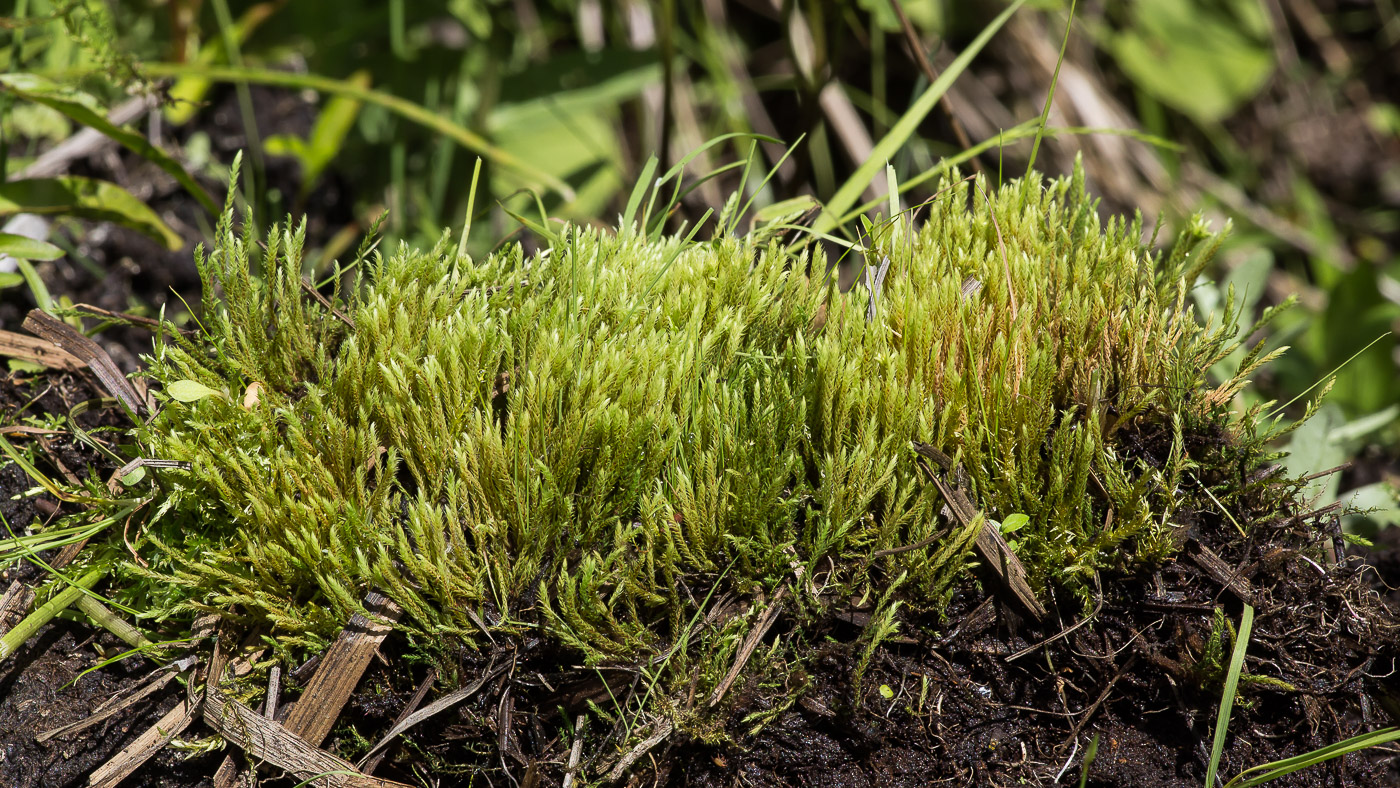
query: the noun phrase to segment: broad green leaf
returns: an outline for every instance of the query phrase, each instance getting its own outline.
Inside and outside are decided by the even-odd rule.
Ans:
[[[64,87],[32,74],[19,73],[0,75],[0,91],[9,93],[18,98],[38,103],[56,110],[75,122],[90,127],[155,164],[172,177],[212,215],[220,213],[218,206],[188,172],[171,156],[152,144],[141,134],[112,124],[93,104],[91,97],[79,91]]]
[[[47,242],[12,233],[0,232],[0,254],[30,260],[50,261],[61,257],[65,254],[62,249]]]
[[[139,483],[146,477],[147,473],[145,466],[139,466],[117,479],[122,485],[130,487]]]
[[[0,183],[0,217],[21,213],[34,213],[48,215],[65,215],[98,221],[110,221],[146,234],[175,252],[183,247],[183,241],[155,212],[126,190],[111,182],[76,176],[64,176],[55,178],[18,180]]]
[[[1311,324],[1301,344],[1311,353],[1318,367],[1345,363],[1337,373],[1332,396],[1353,415],[1378,411],[1400,400],[1400,381],[1393,358],[1398,342],[1391,328],[1400,317],[1400,307],[1382,295],[1375,270],[1369,265],[1358,265],[1342,275],[1328,289],[1327,306]],[[1382,340],[1371,345],[1375,338],[1387,334]]]
[[[1332,443],[1344,446],[1351,442],[1364,438],[1392,422],[1400,413],[1400,405],[1393,404],[1379,411],[1354,419],[1346,424],[1333,430],[1328,437]]]
[[[222,396],[220,392],[196,381],[187,379],[172,382],[165,391],[174,399],[180,402],[189,403],[211,396]]]
[[[1237,107],[1254,96],[1265,84],[1275,69],[1273,47],[1268,34],[1268,21],[1258,0],[1140,0],[1127,6],[1131,14],[1131,26],[1111,39],[1108,50],[1138,87],[1200,123],[1213,123],[1233,113]]]
[[[1340,408],[1333,403],[1326,403],[1304,424],[1293,433],[1287,446],[1288,456],[1283,461],[1289,476],[1302,476],[1321,472],[1341,464],[1347,458],[1344,449],[1329,438],[1330,434],[1345,424],[1345,418]],[[1323,504],[1334,500],[1339,481],[1337,473],[1311,481],[1308,495],[1323,494]]]
[[[1026,1],[1016,0],[1012,4],[987,25],[972,43],[941,73],[936,81],[926,89],[874,148],[868,158],[827,203],[826,209],[814,222],[814,230],[827,233],[836,227],[838,217],[843,217],[888,161],[893,160],[896,154],[917,131],[918,127],[950,87],[993,36]]]
[[[1345,494],[1349,508],[1368,510],[1367,517],[1380,525],[1393,527],[1400,524],[1400,502],[1397,498],[1396,488],[1385,482],[1377,482],[1351,490]]]
[[[142,68],[148,76],[196,76],[219,82],[242,82],[300,89],[308,89],[333,95],[347,96],[365,103],[380,106],[408,120],[440,133],[502,167],[516,172],[570,199],[574,197],[574,190],[561,179],[494,145],[478,134],[411,101],[380,91],[363,87],[350,82],[309,74],[302,74],[258,68],[213,67],[172,63],[146,63]]]

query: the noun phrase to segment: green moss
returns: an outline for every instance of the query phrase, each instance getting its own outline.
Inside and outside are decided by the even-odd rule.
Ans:
[[[362,281],[328,310],[302,292],[301,230],[274,230],[262,253],[224,217],[212,252],[199,258],[207,292],[202,335],[158,344],[149,373],[162,390],[191,379],[219,393],[169,401],[141,435],[147,456],[189,461],[193,471],[161,474],[166,510],[150,533],[149,574],[167,584],[166,605],[212,610],[270,623],[284,644],[315,643],[335,632],[369,587],[380,587],[407,611],[401,626],[419,643],[468,642],[538,627],[591,660],[663,654],[716,583],[749,596],[787,583],[806,610],[855,593],[883,599],[894,581],[904,605],[937,613],[970,565],[970,531],[953,527],[921,548],[874,556],[943,533],[938,492],[920,478],[910,441],[938,446],[960,465],[957,482],[988,518],[1028,517],[1011,538],[1034,583],[1086,596],[1098,569],[1169,555],[1186,456],[1179,439],[1184,425],[1220,422],[1238,380],[1205,392],[1204,371],[1227,352],[1232,326],[1208,331],[1186,306],[1185,290],[1219,241],[1196,223],[1165,258],[1144,247],[1140,221],[1101,224],[1080,180],[1031,179],[986,196],[982,183],[954,182],[930,205],[917,232],[901,221],[883,225],[863,253],[872,266],[890,260],[871,318],[869,291],[837,292],[821,253],[727,236],[704,244],[569,227],[546,252],[527,258],[515,247],[480,261],[458,256],[446,237],[429,252],[400,248],[362,264]],[[1157,424],[1179,436],[1168,462],[1148,463],[1122,439]],[[736,637],[723,626],[699,652],[732,655]]]

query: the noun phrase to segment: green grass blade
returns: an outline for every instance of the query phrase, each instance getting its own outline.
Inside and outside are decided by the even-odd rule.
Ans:
[[[780,140],[762,134],[743,132],[730,132],[712,138],[701,144],[685,156],[663,175],[660,182],[665,183],[681,174],[686,166],[694,159],[707,150],[724,141],[735,138],[745,138],[775,144],[782,144]]]
[[[731,219],[731,226],[725,229],[727,234],[732,234],[733,230],[744,215],[748,212],[756,198],[779,171],[782,166],[804,140],[806,136],[805,133],[790,145],[768,171],[743,206]],[[742,182],[747,184],[747,166],[752,161],[757,147],[751,150],[747,160],[745,176]]]
[[[18,270],[30,289],[38,308],[45,313],[53,314],[54,310],[51,295],[43,281],[30,261],[24,258],[14,258]]]
[[[1016,0],[983,29],[979,35],[919,98],[895,124],[887,135],[876,144],[870,156],[840,188],[827,204],[827,209],[815,220],[815,229],[828,232],[837,226],[837,218],[845,215],[887,162],[914,136],[918,127],[950,87],[997,32],[1021,6],[1026,0]]]
[[[649,188],[653,186],[652,182],[659,163],[658,159],[654,155],[649,157],[629,197],[621,222],[620,229],[630,227],[635,219],[639,208]]]
[[[1246,769],[1226,784],[1225,788],[1251,788],[1314,765],[1374,746],[1380,746],[1400,739],[1400,727],[1390,727],[1355,736],[1334,744],[1297,756]]]
[[[7,255],[15,258],[27,260],[52,261],[62,257],[64,253],[62,249],[52,244],[26,236],[12,233],[0,232],[0,255]]]
[[[471,232],[476,196],[481,170],[481,158],[478,157],[474,165],[471,183],[468,194],[468,203],[462,232],[459,241],[457,255],[459,260],[466,256],[468,240]]]
[[[56,595],[41,607],[33,611],[0,639],[0,662],[4,661],[17,650],[44,625],[69,606],[106,575],[107,567],[98,567],[92,569],[67,588]]]
[[[1060,51],[1049,87],[1042,113],[1039,120],[1038,129],[1029,159],[1026,172],[1027,176],[1032,172],[1040,144],[1052,105],[1058,81],[1060,70],[1066,54],[1067,46],[1078,0],[1072,0]]]
[[[1215,785],[1219,762],[1222,755],[1228,729],[1228,725],[1249,640],[1255,608],[1245,604],[1232,652],[1216,723],[1210,759],[1208,765],[1205,784],[1208,788]]]
[[[569,200],[575,199],[574,190],[560,178],[542,171],[491,143],[479,135],[411,101],[371,88],[360,86],[346,80],[339,80],[311,74],[301,74],[251,67],[239,68],[163,63],[149,63],[142,66],[149,76],[194,76],[222,82],[244,82],[299,89],[309,89],[328,94],[348,97],[365,103],[378,105],[410,121],[442,134],[496,164],[540,183]]]
[[[1089,771],[1091,765],[1096,758],[1099,741],[1099,736],[1095,735],[1087,749],[1084,758],[1081,769],[1081,774],[1079,784],[1079,788],[1086,788]]]
[[[900,183],[899,191],[903,193],[938,177],[989,149],[1033,137],[1039,132],[1038,119],[1031,119],[1003,132],[997,136],[983,141],[966,150],[940,160],[937,165]],[[1160,137],[1132,129],[1121,129],[1102,127],[1049,127],[1044,130],[1045,136],[1054,137],[1062,134],[1079,136],[1104,135],[1124,136],[1159,147],[1179,151],[1184,150],[1183,146]],[[884,198],[877,198],[857,207],[840,217],[835,226],[843,226],[857,216],[878,208]]]
[[[172,125],[179,126],[188,123],[203,106],[205,97],[212,85],[211,80],[190,76],[178,79],[165,93],[172,103],[164,108],[164,116]],[[248,8],[233,25],[234,39],[240,44],[246,41],[250,35],[278,10],[281,5],[271,2],[260,2]],[[226,36],[210,37],[201,46],[195,62],[210,65],[222,65],[228,62],[229,57],[226,47]]]
[[[1345,367],[1380,341],[1391,335],[1392,332],[1386,331],[1372,341],[1315,382],[1283,405],[1277,407],[1263,419],[1271,420],[1281,414],[1289,407],[1304,397],[1310,392],[1327,381],[1332,379]]]

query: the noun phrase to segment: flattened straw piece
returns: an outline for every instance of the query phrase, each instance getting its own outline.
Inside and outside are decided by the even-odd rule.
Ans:
[[[245,705],[220,693],[211,686],[204,695],[204,719],[216,732],[245,751],[252,759],[265,761],[291,774],[296,779],[317,786],[330,786],[334,788],[411,788],[402,783],[361,774],[348,762],[321,750]]]
[[[301,697],[291,708],[284,723],[287,730],[301,737],[314,746],[319,745],[333,728],[340,711],[348,700],[373,655],[391,630],[390,625],[356,612],[329,648]],[[369,591],[364,600],[366,610],[395,622],[402,614],[402,610],[384,595],[376,591]]]
[[[136,391],[107,353],[95,342],[66,324],[35,308],[29,312],[23,323],[24,328],[86,363],[107,390],[125,406],[131,414],[142,413],[143,403]]]
[[[48,368],[70,371],[77,371],[83,368],[84,364],[81,360],[50,342],[39,338],[8,331],[0,331],[0,355],[34,363]]]
[[[193,700],[184,696],[178,704],[134,741],[122,749],[118,754],[90,774],[88,788],[113,788],[143,765],[147,760],[162,749],[192,722],[202,701],[198,696]]]

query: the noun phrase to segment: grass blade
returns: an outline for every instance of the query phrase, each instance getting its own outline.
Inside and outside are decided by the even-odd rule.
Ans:
[[[301,74],[251,67],[219,67],[166,63],[149,63],[142,66],[149,76],[194,76],[221,82],[244,82],[299,89],[309,89],[328,94],[348,97],[365,103],[378,105],[404,118],[445,136],[498,165],[541,183],[568,200],[575,199],[574,190],[560,178],[540,170],[492,144],[478,134],[411,101],[345,80],[340,80],[309,74]]]
[[[1252,627],[1254,608],[1246,603],[1235,639],[1219,708],[1205,784],[1209,788],[1215,785],[1219,762],[1222,755],[1234,700]]]
[[[915,134],[919,125],[937,104],[943,95],[994,35],[1023,4],[1026,0],[1017,0],[998,15],[939,77],[913,104],[907,112],[894,124],[889,133],[876,144],[870,156],[840,188],[828,203],[825,211],[817,218],[814,228],[821,231],[829,231],[837,227],[837,217],[844,216],[881,169]]]
[[[106,567],[98,567],[90,570],[39,608],[33,611],[0,639],[0,662],[4,661],[29,639],[44,625],[69,606],[107,574]]]
[[[1051,80],[1032,149],[1029,159],[1026,172],[1028,176],[1032,172],[1040,144],[1052,105],[1062,64],[1065,58],[1068,41],[1077,4],[1077,0],[1072,0],[1066,25],[1062,45]]]
[[[1400,739],[1400,727],[1390,727],[1359,735],[1305,754],[1246,769],[1226,784],[1225,788],[1251,788],[1325,761],[1371,747],[1383,745]]]
[[[654,155],[649,157],[629,197],[619,229],[625,229],[631,226],[643,199],[648,189],[653,185],[653,180],[659,161]]]

